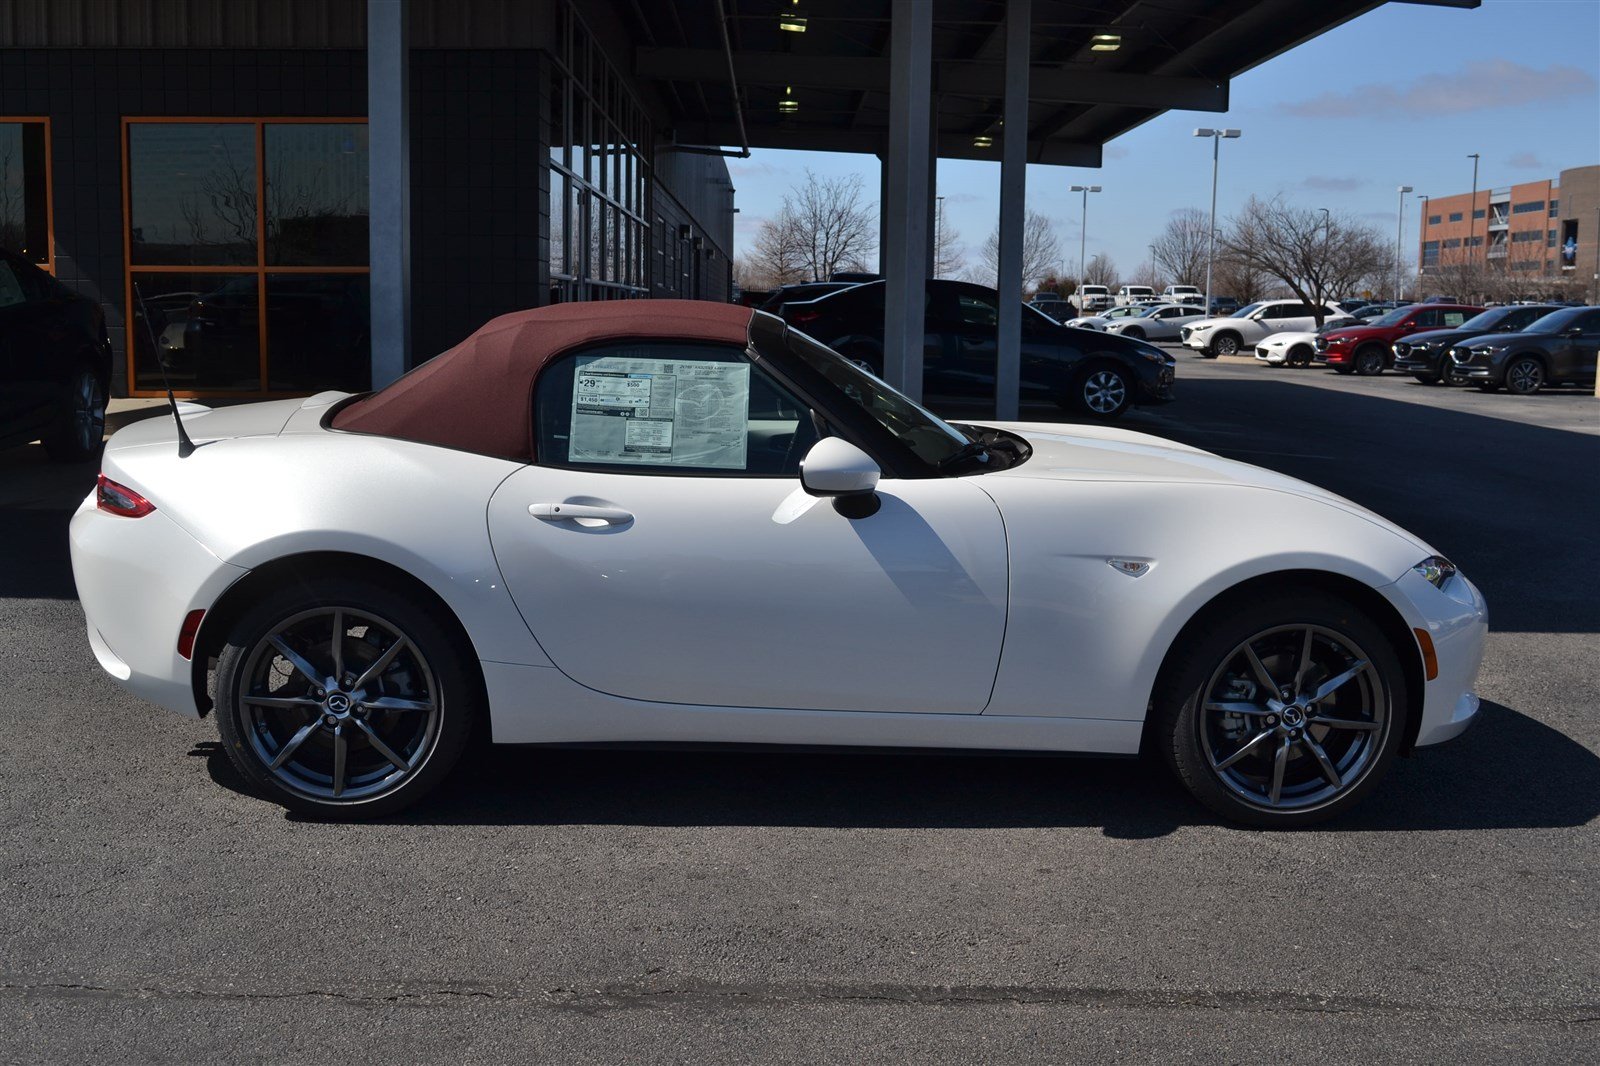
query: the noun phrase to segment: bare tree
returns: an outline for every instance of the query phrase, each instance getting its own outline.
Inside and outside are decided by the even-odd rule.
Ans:
[[[1372,227],[1356,223],[1348,217],[1290,205],[1281,196],[1268,201],[1252,197],[1218,242],[1228,259],[1266,274],[1285,285],[1294,297],[1314,306],[1317,325],[1322,325],[1321,303],[1349,291],[1360,280],[1393,263],[1387,240]]]
[[[866,270],[868,257],[877,248],[876,214],[864,198],[862,178],[858,175],[821,179],[807,169],[805,183],[791,188],[784,209],[796,229],[794,237],[799,249],[801,263],[813,280],[825,280],[839,270]]]
[[[1131,283],[1148,286],[1158,293],[1168,284],[1160,266],[1151,259],[1147,259],[1135,270]]]
[[[934,278],[944,278],[957,276],[965,265],[965,248],[961,241],[960,233],[946,221],[942,201],[937,208],[934,242]]]
[[[1203,284],[1207,259],[1210,252],[1210,217],[1200,209],[1186,208],[1174,213],[1150,248],[1153,261],[1163,269],[1179,284]]]
[[[1061,257],[1060,245],[1052,221],[1047,217],[1029,209],[1026,214],[1023,231],[1022,266],[1022,282],[1024,290],[1030,288],[1049,274],[1058,271]],[[985,242],[981,254],[983,272],[980,276],[985,284],[997,285],[1000,263],[1000,242],[997,227]]]
[[[804,244],[799,222],[789,204],[785,203],[776,216],[763,221],[758,231],[749,260],[752,276],[760,278],[763,287],[775,287],[814,279],[804,263]]]
[[[1083,283],[1103,285],[1110,287],[1118,284],[1118,269],[1110,256],[1104,253],[1098,253],[1090,258],[1084,269]]]
[[[1232,296],[1243,304],[1251,303],[1264,297],[1273,281],[1270,275],[1257,267],[1236,261],[1219,251],[1219,255],[1213,266],[1212,275],[1212,287],[1215,294]]]

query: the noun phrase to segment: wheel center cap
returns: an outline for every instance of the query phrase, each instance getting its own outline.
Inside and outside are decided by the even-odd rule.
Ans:
[[[1304,711],[1297,705],[1288,705],[1280,712],[1283,724],[1291,728],[1297,728],[1303,725],[1305,721]]]
[[[349,714],[351,707],[351,699],[347,694],[340,692],[332,692],[325,697],[324,704],[327,712],[337,717],[343,717]]]

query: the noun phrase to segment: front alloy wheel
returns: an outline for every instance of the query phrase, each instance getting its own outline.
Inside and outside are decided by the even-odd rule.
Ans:
[[[367,582],[328,581],[326,595],[285,594],[271,597],[237,625],[219,657],[217,676],[218,723],[225,745],[236,766],[264,796],[295,810],[337,817],[368,817],[391,813],[415,801],[444,777],[461,752],[470,729],[472,692],[450,638],[410,602]]]
[[[1516,359],[1506,368],[1505,385],[1508,391],[1518,395],[1529,395],[1538,391],[1544,385],[1545,375],[1543,364],[1535,357],[1524,356]]]
[[[1369,347],[1356,353],[1354,370],[1357,375],[1364,376],[1377,376],[1383,372],[1385,359],[1382,352],[1378,349]]]
[[[1346,808],[1372,787],[1393,758],[1403,734],[1406,709],[1403,671],[1386,637],[1347,602],[1307,589],[1303,594],[1247,603],[1210,622],[1186,653],[1181,651],[1155,712],[1169,761],[1195,796],[1222,816],[1261,827],[1291,827],[1321,820]]]
[[[1230,333],[1225,333],[1216,338],[1211,347],[1214,354],[1220,356],[1231,356],[1237,354],[1240,348],[1240,339]]]
[[[1077,392],[1077,398],[1082,409],[1093,416],[1108,419],[1117,417],[1125,411],[1131,400],[1131,388],[1126,373],[1118,367],[1103,364],[1092,368],[1082,377]]]

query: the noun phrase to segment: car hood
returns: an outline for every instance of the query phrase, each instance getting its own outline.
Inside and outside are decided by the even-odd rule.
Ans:
[[[1105,426],[1080,425],[1066,426],[1054,423],[986,422],[981,424],[1022,436],[1033,448],[1033,455],[1019,466],[987,474],[983,478],[1027,478],[1035,480],[1210,484],[1253,488],[1284,493],[1337,508],[1374,523],[1411,543],[1425,555],[1433,550],[1423,541],[1366,508],[1325,489],[1291,477],[1148,434]]]
[[[1346,327],[1326,332],[1323,336],[1331,342],[1336,339],[1357,340],[1388,336],[1389,328],[1385,327],[1361,326],[1363,327]]]
[[[1451,344],[1487,335],[1485,331],[1474,330],[1446,329],[1420,332],[1404,338],[1404,343],[1415,347],[1423,345]]]
[[[1236,320],[1229,316],[1217,316],[1199,319],[1184,324],[1191,329],[1199,329],[1212,328],[1225,323],[1230,323],[1236,325],[1242,320]]]

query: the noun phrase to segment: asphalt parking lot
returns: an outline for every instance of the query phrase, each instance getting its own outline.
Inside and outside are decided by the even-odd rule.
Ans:
[[[1125,424],[1307,478],[1401,522],[1454,559],[1487,593],[1493,630],[1481,679],[1483,721],[1458,742],[1399,763],[1378,794],[1346,820],[1316,831],[1272,835],[1217,824],[1155,769],[1133,761],[886,755],[762,755],[501,750],[478,755],[437,800],[399,820],[364,827],[306,823],[242,794],[208,722],[192,723],[132,700],[93,664],[67,565],[64,524],[95,471],[48,467],[35,446],[0,455],[0,856],[0,1059],[11,1061],[365,1060],[770,1061],[1352,1060],[1489,1062],[1593,1060],[1600,1020],[1600,400],[1572,390],[1524,398],[1200,359],[1181,353],[1177,404],[1129,415]]]

